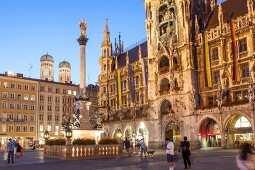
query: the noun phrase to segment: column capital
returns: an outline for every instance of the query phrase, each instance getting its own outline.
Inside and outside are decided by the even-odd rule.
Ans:
[[[85,36],[80,36],[77,40],[80,46],[83,45],[87,46],[86,45],[86,44],[88,40],[89,39]]]

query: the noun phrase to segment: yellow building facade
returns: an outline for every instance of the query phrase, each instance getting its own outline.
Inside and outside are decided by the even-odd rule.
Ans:
[[[65,134],[61,133],[62,128],[61,125],[63,118],[63,116],[68,115],[72,115],[74,111],[74,107],[75,97],[77,96],[79,87],[76,85],[68,83],[62,83],[44,80],[38,80],[39,84],[38,99],[38,141],[39,144],[44,144],[44,132],[47,130],[49,133],[50,138],[63,138]]]
[[[37,115],[38,89],[38,82],[28,79],[24,79],[22,74],[5,73],[0,75],[0,101],[1,105],[0,110],[0,142],[4,145],[7,141],[10,138],[18,140],[23,147],[27,147],[31,146],[33,142],[37,137]]]
[[[50,138],[63,138],[65,134],[61,133],[62,128],[61,124],[63,120],[63,116],[69,114],[73,114],[74,110],[74,100],[78,93],[78,86],[70,83],[61,83],[52,81],[23,77],[23,74],[6,73],[0,75],[0,101],[1,105],[0,112],[0,142],[4,147],[9,138],[17,140],[24,148],[31,147],[34,142],[37,144],[44,144],[44,139],[43,135],[46,130],[49,132]]]

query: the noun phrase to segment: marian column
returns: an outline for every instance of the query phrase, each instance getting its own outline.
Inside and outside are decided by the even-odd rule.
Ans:
[[[89,108],[91,104],[91,103],[86,95],[86,53],[85,48],[86,50],[86,44],[88,40],[86,33],[87,25],[85,21],[83,20],[81,20],[80,25],[80,36],[77,40],[80,46],[80,81],[79,92],[79,96],[76,100],[75,105],[75,110],[79,127],[79,129],[91,129],[91,125],[89,121]]]
[[[81,20],[80,25],[80,32],[81,30],[80,36],[77,40],[80,46],[80,84],[79,95],[82,97],[86,97],[86,54],[85,50],[86,48],[86,44],[88,40],[86,33],[87,25],[85,21],[83,20]]]

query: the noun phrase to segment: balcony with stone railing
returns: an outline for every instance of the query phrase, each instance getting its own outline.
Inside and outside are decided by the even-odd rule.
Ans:
[[[241,110],[245,108],[245,109],[249,108],[248,103],[249,105],[249,100],[239,100],[241,101],[236,101],[226,102],[222,103],[221,108],[216,104],[203,106],[197,107],[195,109],[198,114],[209,113],[219,113],[224,111],[228,111]]]
[[[45,146],[44,153],[44,157],[47,158],[51,158],[68,160],[73,159],[89,159],[93,158],[116,157],[120,156],[122,153],[122,146],[120,145],[93,145],[89,146],[81,145],[70,145],[62,146],[58,145],[54,145],[52,146]]]
[[[170,85],[169,87],[160,89],[159,91],[160,95],[163,95],[171,93],[170,92]]]

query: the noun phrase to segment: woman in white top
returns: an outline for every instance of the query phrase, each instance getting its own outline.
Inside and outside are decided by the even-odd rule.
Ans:
[[[246,143],[241,146],[241,148],[240,153],[236,155],[236,163],[239,169],[242,170],[255,170],[254,161],[254,155],[252,155],[251,146],[250,144]]]

